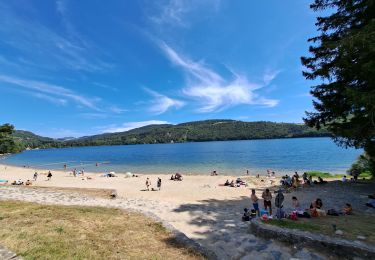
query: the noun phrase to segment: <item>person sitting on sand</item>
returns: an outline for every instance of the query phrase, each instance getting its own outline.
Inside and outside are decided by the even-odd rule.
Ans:
[[[215,169],[212,173],[211,171],[211,176],[217,176],[218,174],[216,170]]]
[[[301,210],[300,208],[300,204],[297,198],[298,197],[293,196],[292,199],[292,204],[295,211],[299,211]]]
[[[347,178],[345,174],[342,179],[343,184],[344,183],[347,182]]]
[[[369,200],[368,201],[366,204],[366,206],[373,208],[375,208],[375,194],[371,195],[368,195]]]
[[[231,187],[235,187],[235,184],[233,179],[230,184]]]
[[[253,207],[256,212],[258,216],[260,216],[259,205],[258,201],[259,199],[256,194],[255,191],[255,189],[252,189],[251,193],[251,197],[250,197],[253,204]]]
[[[318,180],[320,184],[328,183],[326,182],[328,181],[324,181],[322,177],[318,176]]]
[[[314,217],[325,216],[326,214],[326,212],[322,209],[323,205],[322,200],[319,198],[318,198],[310,204],[310,211],[312,216]]]
[[[304,172],[302,176],[304,181],[307,182],[308,180],[307,172]]]
[[[49,171],[47,176],[47,180],[50,181],[52,176],[52,175],[51,171]]]
[[[262,193],[262,197],[264,200],[264,206],[265,210],[269,209],[269,212],[271,216],[272,214],[272,205],[271,201],[272,199],[272,195],[268,188]]]
[[[310,204],[310,209],[321,209],[323,206],[322,200],[319,198],[318,198]]]
[[[227,179],[225,183],[224,182],[224,186],[229,186],[230,184],[229,180]]]
[[[23,185],[24,184],[22,180],[20,179],[19,178],[16,182],[16,185]]]
[[[174,180],[174,175],[172,173],[170,180]]]
[[[183,179],[181,174],[180,173],[176,173],[174,179],[174,180],[181,181],[183,180],[181,179]]]
[[[345,215],[351,215],[353,211],[351,204],[348,203],[347,202],[342,210],[342,213]]]
[[[28,186],[33,184],[32,183],[30,180],[27,180],[25,184],[26,185]]]
[[[147,177],[145,185],[146,185],[147,192],[148,190],[149,192],[149,187],[151,186],[151,182],[148,177]]]

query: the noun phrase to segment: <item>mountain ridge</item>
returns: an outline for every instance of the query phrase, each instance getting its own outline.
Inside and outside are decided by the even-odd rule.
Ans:
[[[289,123],[279,123],[264,121],[247,122],[227,119],[217,119],[213,120],[209,120],[186,122],[174,125],[172,124],[149,125],[122,132],[110,133],[106,133],[65,140],[64,138],[55,139],[39,136],[27,131],[19,130],[15,131],[14,136],[24,143],[26,147],[35,148],[65,147],[86,146],[111,145],[147,144],[158,143],[173,143],[192,142],[215,141],[243,140],[264,139],[311,137],[326,137],[331,135],[325,130],[317,130],[309,127],[303,124]]]

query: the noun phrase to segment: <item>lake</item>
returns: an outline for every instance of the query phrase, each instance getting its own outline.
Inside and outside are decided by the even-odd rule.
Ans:
[[[279,174],[297,171],[316,170],[334,173],[344,173],[362,152],[362,150],[346,149],[336,146],[330,138],[296,138],[288,139],[203,142],[189,143],[103,146],[31,150],[3,158],[0,163],[19,166],[27,165],[31,167],[54,170],[62,169],[65,162],[70,170],[76,167],[78,171],[83,168],[87,171],[100,172],[108,171],[142,173],[170,173],[180,172],[186,174],[210,174],[211,171],[215,170],[222,174],[245,175],[247,168],[252,175],[257,174],[264,174],[268,168]]]

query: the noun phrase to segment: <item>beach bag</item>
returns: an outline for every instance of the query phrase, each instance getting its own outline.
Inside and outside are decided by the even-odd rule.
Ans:
[[[289,219],[296,221],[298,218],[297,217],[297,213],[296,212],[292,212],[289,217]]]

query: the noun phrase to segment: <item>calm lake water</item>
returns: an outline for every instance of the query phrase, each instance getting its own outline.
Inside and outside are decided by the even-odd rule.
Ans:
[[[27,165],[34,167],[54,170],[63,168],[65,162],[70,169],[76,168],[78,170],[83,168],[87,171],[102,172],[108,171],[142,173],[170,173],[179,172],[187,174],[209,174],[213,169],[222,174],[244,175],[247,169],[253,174],[259,173],[264,174],[268,168],[280,174],[294,171],[317,170],[334,173],[344,173],[363,150],[345,149],[336,146],[330,138],[297,138],[295,139],[253,140],[243,141],[227,141],[171,144],[104,146],[35,150],[27,151],[1,159],[0,163],[20,166]],[[99,166],[95,166],[96,162],[99,162]]]

